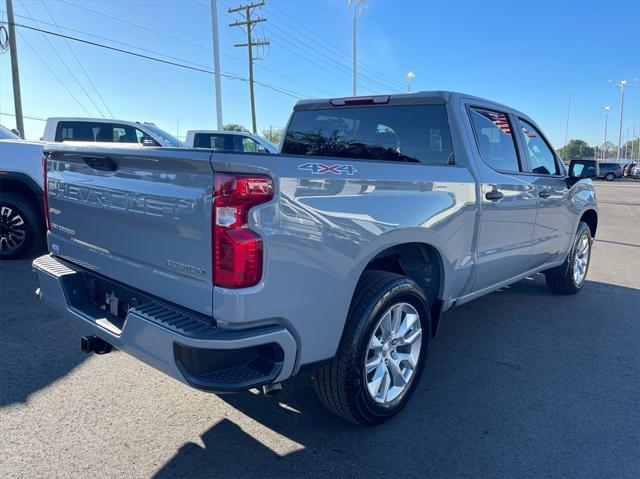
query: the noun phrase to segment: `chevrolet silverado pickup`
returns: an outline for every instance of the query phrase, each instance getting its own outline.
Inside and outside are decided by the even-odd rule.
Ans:
[[[259,387],[267,394],[280,388],[281,383],[304,370],[311,372],[321,402],[341,417],[362,425],[377,425],[398,413],[416,389],[443,312],[536,273],[543,273],[552,293],[577,294],[584,287],[598,219],[592,180],[598,174],[595,162],[574,161],[567,170],[535,122],[520,111],[486,100],[450,91],[423,93],[299,101],[294,108],[278,154],[229,153],[198,149],[135,149],[59,144],[45,146],[47,232],[49,253],[33,261],[39,298],[59,310],[63,318],[81,322],[93,333],[81,339],[83,351],[105,353],[115,347],[195,388],[222,394]]]

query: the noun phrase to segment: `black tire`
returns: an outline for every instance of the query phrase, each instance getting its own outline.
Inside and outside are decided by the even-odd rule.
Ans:
[[[549,271],[545,272],[546,285],[553,293],[566,295],[575,294],[581,290],[585,283],[591,256],[592,240],[591,232],[588,226],[585,222],[580,222],[577,231],[570,253],[564,263],[559,267]],[[578,285],[574,278],[573,272],[578,246],[583,237],[587,238],[589,248],[589,252],[583,280]]]
[[[41,247],[43,240],[43,228],[39,220],[39,216],[30,200],[19,194],[11,193],[3,193],[0,197],[0,259],[18,259],[32,254],[37,248]],[[20,239],[22,233],[18,234],[17,229],[21,230],[24,234],[24,238]],[[20,221],[24,222],[20,226],[16,226]]]
[[[616,176],[612,173],[607,173],[605,176],[605,180],[608,181],[614,181],[615,177]]]
[[[354,294],[342,339],[336,355],[330,363],[314,373],[315,389],[322,403],[334,413],[354,423],[365,426],[377,425],[391,418],[405,406],[415,390],[426,362],[429,348],[431,325],[428,301],[423,291],[413,280],[398,274],[380,271],[368,271],[363,274]],[[380,319],[393,305],[399,303],[408,303],[415,308],[419,315],[422,332],[421,347],[414,372],[403,392],[387,404],[381,404],[374,401],[367,390],[364,365],[369,341]]]

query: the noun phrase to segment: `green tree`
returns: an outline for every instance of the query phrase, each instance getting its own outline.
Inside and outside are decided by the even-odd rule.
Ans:
[[[592,158],[594,155],[594,148],[589,146],[585,141],[576,139],[571,139],[564,147],[560,148],[559,153],[561,157],[564,161],[579,160],[577,159]]]
[[[278,145],[282,136],[283,132],[283,128],[271,128],[267,129],[262,129],[262,136],[273,144]]]
[[[223,127],[225,131],[231,131],[246,132],[250,132],[246,128],[241,125],[232,123],[228,124],[227,124]]]

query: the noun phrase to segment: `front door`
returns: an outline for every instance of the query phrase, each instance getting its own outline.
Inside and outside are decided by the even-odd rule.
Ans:
[[[569,196],[569,188],[567,184],[565,168],[560,162],[539,129],[529,121],[518,118],[519,134],[526,159],[525,169],[534,176],[534,182],[539,200],[536,224],[533,236],[534,246],[532,254],[535,267],[563,260],[569,250],[569,246],[575,234],[574,227],[575,215],[570,211]]]

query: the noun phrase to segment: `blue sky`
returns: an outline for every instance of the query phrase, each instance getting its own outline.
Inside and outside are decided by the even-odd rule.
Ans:
[[[608,139],[618,138],[619,91],[606,81],[640,78],[640,1],[539,0],[534,2],[452,0],[369,0],[370,6],[358,23],[358,55],[362,63],[358,94],[403,91],[406,87],[406,73],[414,70],[413,90],[458,90],[506,103],[531,115],[540,125],[557,148],[564,143],[568,96],[571,92],[569,138],[582,138],[591,143],[602,141],[604,125],[602,106],[611,105]],[[72,42],[73,54],[62,38],[49,38],[58,55],[40,33],[22,29],[18,38],[24,114],[32,117],[101,115],[110,116],[76,60],[74,52],[115,118],[151,122],[171,132],[183,134],[188,129],[216,127],[212,76]],[[211,68],[212,61],[209,0],[32,0],[13,0],[18,23],[36,25],[29,17],[42,21],[39,27],[56,31],[55,21],[67,34],[132,50],[128,44],[148,51],[135,51]],[[256,32],[272,41],[265,59],[256,61],[255,78],[300,97],[334,97],[351,95],[351,18],[345,0],[266,0],[267,5],[258,12],[267,19]],[[225,12],[239,0],[218,0],[222,71],[247,77],[246,49],[232,47],[246,40],[240,29],[226,26],[238,17]],[[256,85],[257,129],[284,126],[296,98]],[[251,125],[248,84],[242,80],[222,79],[224,122]],[[0,113],[13,113],[9,53],[0,55]],[[624,126],[640,128],[640,81],[626,91]],[[27,137],[35,139],[42,134],[44,122],[26,119]],[[77,100],[73,99],[49,71],[38,54]],[[13,128],[14,118],[0,115],[0,122]],[[71,69],[86,92],[74,81]]]

